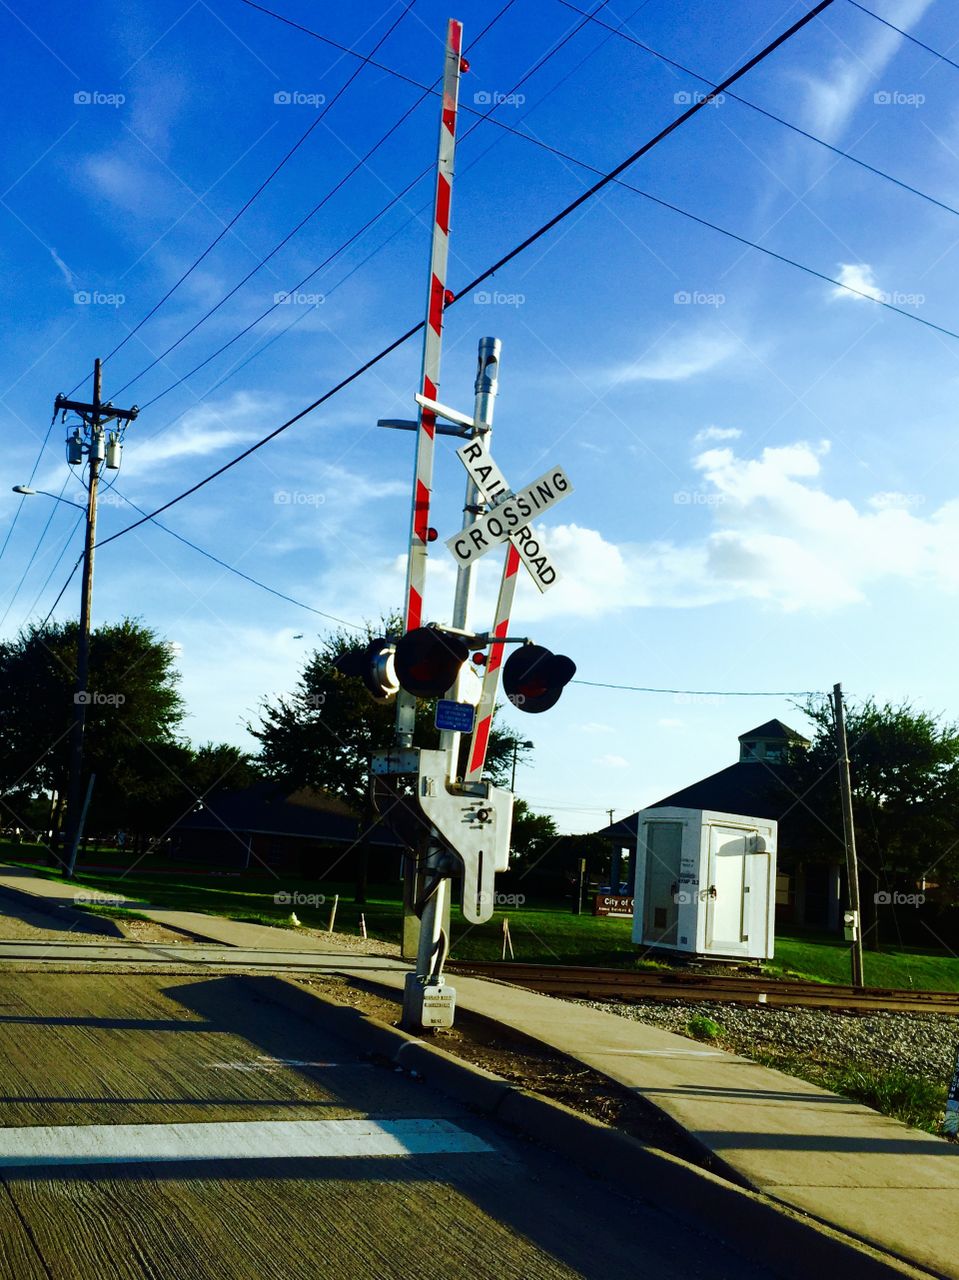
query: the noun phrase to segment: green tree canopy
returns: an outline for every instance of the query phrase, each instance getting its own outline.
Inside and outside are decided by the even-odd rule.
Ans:
[[[90,637],[89,683],[84,744],[84,775],[97,774],[86,830],[103,833],[120,829],[160,835],[211,788],[247,785],[258,773],[250,755],[233,746],[208,743],[194,750],[177,734],[186,711],[177,689],[178,677],[172,647],[141,620],[127,619],[95,628]],[[78,628],[76,621],[24,629],[16,639],[0,643],[0,783],[4,824],[37,828],[37,797],[52,790],[66,796],[74,705]]]
[[[35,794],[42,789],[64,791],[68,768],[70,731],[73,723],[78,626],[77,622],[28,627],[13,640],[0,643],[0,777],[4,789]],[[172,742],[185,711],[176,686],[178,678],[171,648],[142,622],[128,618],[118,623],[102,625],[91,633],[85,740],[85,767],[103,781],[116,777],[125,760],[138,745]]]
[[[864,872],[880,882],[884,876],[901,872],[917,878],[925,875],[954,886],[959,882],[959,728],[942,717],[915,710],[908,702],[878,704],[872,697],[860,706],[847,706],[845,713],[858,852]],[[793,750],[788,770],[787,781],[797,799],[789,818],[801,832],[802,846],[828,857],[842,856],[843,834],[833,708],[828,698],[810,699],[803,709],[814,725],[814,739],[808,751]]]

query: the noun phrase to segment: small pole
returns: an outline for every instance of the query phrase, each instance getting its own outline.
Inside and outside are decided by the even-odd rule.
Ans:
[[[503,939],[502,950],[502,959],[505,960],[507,949],[509,950],[510,958],[515,959],[511,937],[508,917],[504,917],[502,924]]]
[[[852,982],[855,987],[864,986],[863,965],[863,952],[858,871],[850,772],[841,683],[836,683],[833,690],[845,847],[850,911],[853,916],[853,939],[851,951]]]
[[[334,926],[336,915],[339,898],[339,894],[335,894],[332,906],[327,933],[332,934],[334,930]]]
[[[367,939],[367,929],[365,919],[365,915],[361,912],[359,920],[359,928],[362,939]]]
[[[89,779],[72,846],[69,864],[67,870],[68,878],[72,878],[74,874],[78,850],[82,836],[95,782],[96,773],[91,773]]]
[[[955,1138],[959,1135],[959,1049],[957,1049],[956,1065],[948,1091],[944,1118],[942,1126],[942,1132],[943,1136]]]
[[[582,857],[579,860],[577,892],[574,914],[578,915],[582,915],[584,893],[586,881],[586,875],[587,863],[586,858]]]

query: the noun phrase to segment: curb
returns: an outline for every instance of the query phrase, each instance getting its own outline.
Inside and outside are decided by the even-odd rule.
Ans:
[[[914,1266],[819,1221],[671,1155],[647,1147],[633,1137],[534,1092],[522,1088],[346,1005],[341,1004],[286,977],[255,977],[250,980],[259,994],[307,1021],[320,1021],[334,1034],[350,1041],[360,1052],[385,1059],[390,1065],[412,1072],[459,1103],[545,1147],[605,1181],[611,1181],[712,1236],[785,1280],[807,1280],[816,1274],[841,1274],[845,1280],[889,1280],[893,1276],[925,1280],[937,1273]]]
[[[34,893],[30,890],[0,883],[0,898],[7,897],[28,906],[37,913],[48,916],[59,922],[69,921],[74,924],[88,924],[107,917],[99,917],[93,912],[86,911],[72,902],[67,891],[62,899]],[[167,929],[198,941],[209,941],[208,936],[177,926],[171,925],[160,919],[155,919],[150,909],[137,910],[137,916],[145,917]],[[51,881],[50,883],[58,884],[61,882]],[[69,886],[63,886],[66,891]]]

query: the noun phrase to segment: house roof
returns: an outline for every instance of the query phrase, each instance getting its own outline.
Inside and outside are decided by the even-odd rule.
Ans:
[[[176,824],[174,831],[231,831],[247,834],[265,834],[337,842],[352,842],[363,834],[359,815],[341,798],[322,791],[306,788],[288,792],[280,783],[262,781],[242,790],[222,791],[207,797],[199,809],[187,815]],[[379,825],[368,835],[372,843],[392,845],[398,843],[386,828]]]
[[[738,762],[719,771],[651,804],[647,808],[678,807],[741,814],[756,818],[779,819],[795,800],[784,784],[780,767],[752,762]],[[614,840],[635,841],[638,831],[638,812],[596,832],[597,836]]]
[[[740,735],[738,741],[742,741],[755,738],[780,738],[791,741],[806,741],[801,734],[791,728],[778,719],[772,719],[757,727]]]

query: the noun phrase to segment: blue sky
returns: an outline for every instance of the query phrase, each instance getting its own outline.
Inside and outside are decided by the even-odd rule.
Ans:
[[[852,696],[903,699],[956,717],[959,701],[950,634],[959,569],[955,428],[959,341],[783,264],[622,188],[609,187],[447,316],[441,398],[469,410],[477,339],[491,333],[504,341],[493,454],[517,487],[559,462],[576,488],[541,524],[563,582],[543,597],[524,581],[514,611],[515,629],[576,660],[582,680],[686,690],[824,690],[840,679]],[[236,1],[29,6],[13,0],[0,6],[2,41],[12,53],[3,87],[7,120],[0,211],[4,332],[0,363],[5,448],[0,525],[5,537],[50,419],[52,404],[122,341],[228,222],[357,67],[355,60]],[[104,395],[146,407],[129,431],[116,491],[152,510],[314,399],[423,315],[432,183],[424,180],[288,301],[194,375],[168,389],[326,259],[435,158],[437,100],[428,97],[362,169],[258,272],[186,340],[138,377],[288,233],[420,95],[398,77],[366,67],[275,179],[188,279],[104,367]],[[413,439],[375,428],[378,416],[411,416],[421,353],[416,339],[263,450],[161,518],[181,535],[314,608],[350,620],[373,618],[401,601]],[[708,107],[624,176],[634,186],[933,324],[958,328],[959,219],[731,99]],[[959,207],[959,72],[844,1],[840,0],[736,87],[743,97],[947,204]],[[251,743],[242,726],[262,696],[288,691],[324,620],[256,589],[148,524],[98,552],[94,621],[139,615],[177,646],[191,739]],[[733,761],[737,734],[775,715],[802,727],[790,699],[627,693],[573,684],[553,711],[536,718],[509,709],[503,720],[538,748],[516,789],[568,830],[588,830]],[[471,53],[460,101],[475,112],[501,94],[495,117],[601,169],[612,167],[683,110],[700,83],[597,25],[587,23],[514,93],[513,86],[582,19],[560,0],[518,0]],[[486,122],[460,142],[448,282],[455,291],[594,181],[590,173]],[[802,14],[806,4],[650,0],[601,7],[598,18],[717,81]],[[71,507],[50,500],[27,498],[0,564],[0,602],[8,609],[4,634],[46,614],[81,548]],[[421,84],[440,76],[447,5],[418,0],[376,57]],[[454,569],[442,541],[458,527],[464,477],[449,440],[439,452],[427,616],[448,619]],[[367,54],[406,5],[320,6],[277,0],[277,11]],[[874,10],[941,52],[959,48],[959,25],[943,0],[874,0]],[[33,484],[79,501],[56,425]],[[499,565],[485,558],[471,622],[489,625]],[[128,524],[132,509],[113,491],[101,503],[101,539]],[[455,7],[469,45],[499,7],[466,2]],[[77,609],[76,579],[56,612],[63,619]],[[461,111],[460,139],[477,116]]]

